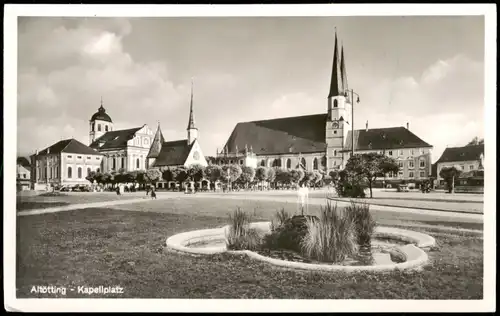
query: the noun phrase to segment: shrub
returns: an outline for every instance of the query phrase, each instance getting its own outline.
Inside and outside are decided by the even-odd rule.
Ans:
[[[243,211],[238,207],[233,213],[233,215],[229,214],[229,222],[230,226],[229,231],[226,237],[226,243],[227,249],[232,250],[254,250],[260,247],[261,243],[261,239],[260,235],[256,229],[250,228],[251,216]]]
[[[286,209],[282,208],[278,211],[276,211],[275,216],[271,221],[271,231],[273,231],[277,229],[277,228],[281,226],[291,217],[289,213],[284,210]]]
[[[338,173],[337,181],[334,181],[335,187],[337,194],[341,197],[362,198],[366,197],[364,189],[368,187],[361,177],[345,171],[342,171]]]
[[[369,205],[366,203],[356,203],[352,201],[350,206],[346,206],[346,211],[350,217],[351,216],[353,221],[355,225],[356,236],[357,242],[359,246],[369,246],[371,243],[371,238],[375,228],[376,223],[371,214],[369,210]]]
[[[264,247],[270,249],[285,249],[294,251],[300,254],[301,250],[301,243],[307,232],[307,219],[318,220],[318,217],[313,216],[298,215],[291,217],[283,210],[276,215],[279,226],[272,222],[272,232],[264,237]]]
[[[357,252],[357,247],[355,229],[355,225],[353,221],[353,217],[348,215],[344,208],[337,211],[337,206],[332,206],[329,202],[326,207],[321,207],[320,216],[318,221],[307,219],[307,231],[301,245],[303,255],[311,259],[326,262],[340,262],[353,255]]]

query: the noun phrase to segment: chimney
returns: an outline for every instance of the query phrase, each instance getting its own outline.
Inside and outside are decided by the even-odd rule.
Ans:
[[[366,122],[366,131],[368,131],[368,119]]]
[[[409,122],[407,122],[406,127],[409,131]]]

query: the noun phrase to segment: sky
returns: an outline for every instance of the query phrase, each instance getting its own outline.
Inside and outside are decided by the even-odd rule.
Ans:
[[[379,17],[255,17],[97,18],[23,17],[18,18],[18,46],[17,139],[19,155],[29,155],[62,139],[74,138],[88,145],[89,118],[97,111],[102,96],[104,107],[113,120],[115,130],[149,125],[155,131],[159,120],[165,140],[186,139],[192,79],[194,84],[194,112],[201,146],[205,155],[215,155],[216,149],[220,150],[238,122],[302,115],[326,113],[329,82],[331,74],[335,28],[344,49],[349,87],[360,95],[360,103],[355,105],[355,129],[364,129],[367,121],[370,128],[405,126],[408,121],[410,130],[433,147],[433,163],[447,147],[462,146],[476,136],[484,138],[484,18],[480,16],[460,17]]]

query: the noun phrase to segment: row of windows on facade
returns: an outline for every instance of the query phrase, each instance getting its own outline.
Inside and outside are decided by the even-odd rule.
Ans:
[[[469,165],[469,171],[474,170],[475,166],[473,165]],[[465,165],[460,165],[461,170],[465,171],[463,170],[465,170]],[[441,167],[441,169],[447,167],[452,167],[450,166],[445,166]]]
[[[104,130],[107,132],[112,130],[111,127],[112,126],[104,125]],[[97,131],[102,131],[102,127],[101,124],[98,124],[97,127]],[[95,131],[95,124],[94,122],[91,126],[91,131]]]
[[[117,162],[116,158],[112,158],[112,169],[116,169]],[[136,160],[136,168],[139,169],[140,167],[140,160],[138,157]],[[125,168],[125,158],[122,157],[121,160],[121,164],[122,168]]]
[[[392,172],[391,172],[386,175],[388,179],[389,178],[396,178],[396,174]],[[411,170],[408,174],[409,179],[410,178],[414,178],[415,177],[415,173],[412,171]],[[422,178],[426,177],[426,175],[424,171],[420,171],[419,173],[419,177]],[[403,178],[404,173],[401,171],[399,171],[397,175],[397,178]]]
[[[49,156],[48,159],[48,161],[56,161],[57,159],[57,157],[53,157]],[[68,159],[72,159],[73,157],[72,155],[68,155],[66,156]],[[80,156],[76,156],[77,159],[81,159],[84,157]],[[91,160],[91,157],[90,156],[86,156],[87,160]],[[96,160],[100,160],[100,157],[95,157]],[[39,165],[39,161],[37,161],[37,165]]]
[[[59,167],[53,167],[55,168],[50,168],[48,169],[49,175],[48,179],[52,179],[60,177],[59,176]],[[39,169],[37,175],[38,173],[38,180],[42,179],[47,179],[47,170],[45,169]],[[73,176],[73,169],[70,165],[67,169],[67,178],[72,178]],[[77,172],[77,178],[82,179],[83,177],[83,171],[82,167],[78,167]],[[87,169],[87,173],[84,177],[88,176],[92,169],[88,168]],[[96,168],[96,172],[100,172],[100,168]]]

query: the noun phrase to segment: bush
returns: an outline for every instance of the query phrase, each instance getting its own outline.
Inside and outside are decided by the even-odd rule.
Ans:
[[[326,207],[321,207],[320,217],[318,221],[307,219],[307,229],[306,234],[301,244],[302,251],[303,255],[311,259],[326,262],[340,262],[353,255],[357,252],[358,247],[356,241],[355,224],[352,217],[344,209],[338,210],[336,205],[332,207],[329,202]]]
[[[369,205],[366,203],[359,203],[351,202],[351,205],[346,207],[346,211],[350,217],[351,216],[353,221],[355,225],[356,237],[357,242],[359,246],[370,246],[371,242],[371,238],[373,234],[376,224],[369,210]]]
[[[345,171],[338,172],[337,180],[333,183],[335,183],[335,188],[338,196],[342,197],[361,198],[365,198],[365,189],[367,188],[367,184],[363,181],[362,177],[357,176],[349,173]]]
[[[243,211],[239,208],[234,211],[233,215],[229,214],[229,222],[230,226],[229,231],[226,237],[226,243],[227,249],[232,250],[255,250],[259,248],[261,244],[261,239],[260,235],[256,229],[250,228],[251,216]]]
[[[314,216],[297,215],[292,217],[287,213],[282,210],[276,214],[279,226],[273,221],[271,226],[272,232],[264,237],[263,246],[268,249],[285,249],[294,251],[300,254],[301,250],[301,243],[307,232],[307,220],[318,220],[318,218]]]
[[[277,210],[275,216],[271,221],[271,231],[273,231],[277,228],[281,226],[291,217],[289,213],[284,210],[286,209],[282,208],[278,211]]]

